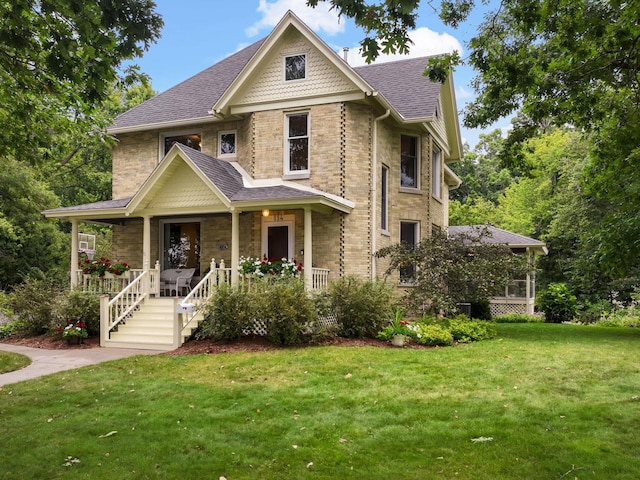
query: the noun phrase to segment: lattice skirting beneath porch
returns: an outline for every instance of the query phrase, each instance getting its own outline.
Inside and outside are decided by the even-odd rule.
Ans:
[[[509,314],[527,314],[526,304],[520,303],[490,303],[490,311],[492,316],[506,315]]]
[[[336,316],[332,314],[320,318],[315,322],[303,326],[304,333],[311,333],[323,329],[329,328],[337,324]],[[255,320],[252,328],[242,331],[246,335],[267,336],[267,322],[263,320]]]

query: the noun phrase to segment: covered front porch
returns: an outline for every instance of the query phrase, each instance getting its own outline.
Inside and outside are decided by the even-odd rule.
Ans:
[[[355,205],[343,198],[308,187],[276,179],[256,184],[238,165],[210,157],[181,145],[175,145],[133,197],[46,211],[45,216],[71,221],[71,287],[102,294],[101,325],[102,345],[106,347],[153,303],[155,309],[144,317],[159,318],[161,309],[170,328],[171,341],[164,339],[164,345],[177,347],[198,321],[200,308],[215,288],[222,283],[237,285],[241,282],[240,266],[241,258],[294,259],[303,265],[301,274],[308,290],[324,288],[339,265],[339,235],[342,216],[351,212]],[[79,263],[84,256],[86,237],[81,231],[81,225],[86,222],[106,224],[113,226],[113,259],[125,262],[131,267],[127,274],[118,278],[86,276]],[[162,274],[169,270],[188,270],[193,274],[188,284],[163,289]],[[143,338],[152,338],[161,327],[149,324],[144,332],[135,329],[136,345],[143,349]],[[115,346],[124,346],[121,338]],[[188,305],[183,312],[181,305]]]

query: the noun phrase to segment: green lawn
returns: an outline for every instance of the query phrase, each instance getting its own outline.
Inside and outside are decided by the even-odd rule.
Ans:
[[[23,368],[31,363],[31,360],[26,356],[19,354],[4,351],[0,351],[0,374],[9,372],[17,370]]]
[[[0,389],[0,478],[181,479],[298,479],[302,478],[405,479],[556,479],[567,478],[640,479],[640,368],[638,364],[639,330],[540,324],[498,324],[498,339],[469,345],[426,350],[343,347],[314,347],[255,353],[184,357],[142,356],[76,370]]]

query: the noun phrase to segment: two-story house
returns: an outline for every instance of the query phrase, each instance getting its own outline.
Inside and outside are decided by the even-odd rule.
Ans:
[[[373,256],[382,247],[399,242],[415,243],[435,229],[447,228],[448,191],[461,183],[447,165],[460,159],[462,151],[453,82],[435,83],[423,75],[428,58],[418,58],[353,68],[292,13],[288,12],[270,35],[119,116],[108,131],[119,140],[113,152],[113,200],[46,211],[46,216],[67,219],[73,224],[72,266],[77,265],[79,224],[89,221],[113,224],[113,255],[141,271],[172,268],[196,268],[196,277],[203,277],[213,258],[228,267],[232,284],[237,282],[240,257],[295,258],[304,265],[304,277],[309,288],[350,273],[373,279],[385,271],[384,261]]]

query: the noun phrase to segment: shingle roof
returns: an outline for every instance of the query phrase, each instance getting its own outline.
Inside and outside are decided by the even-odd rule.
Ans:
[[[545,247],[545,243],[541,241],[525,236],[504,230],[490,225],[475,225],[471,226],[449,226],[448,231],[450,236],[463,235],[467,235],[476,236],[486,229],[489,235],[481,238],[481,243],[487,243],[506,244],[512,247]]]
[[[176,122],[210,116],[209,111],[264,42],[264,38],[252,44],[164,92],[159,94],[117,117],[111,128],[116,129],[160,123]]]
[[[176,144],[193,162],[220,190],[231,201],[278,200],[315,197],[319,194],[282,185],[253,187],[245,187],[241,174],[228,162],[215,158],[186,146]]]
[[[106,209],[123,208],[129,204],[133,197],[129,197],[127,198],[96,202],[91,203],[58,208],[54,209],[46,210],[43,213],[64,212],[85,211],[102,210]]]
[[[427,118],[435,115],[439,96],[442,85],[431,80],[423,74],[430,56],[370,65],[354,68],[355,72],[359,74],[363,79],[382,94],[399,114],[406,120]]]
[[[262,39],[188,79],[126,112],[117,117],[111,127],[112,130],[132,128],[158,124],[168,124],[211,117],[209,111],[253,57],[265,39]],[[398,113],[406,120],[427,118],[433,116],[437,105],[441,87],[440,83],[430,81],[423,73],[429,57],[421,57],[353,68],[354,72],[373,88],[381,93]]]

